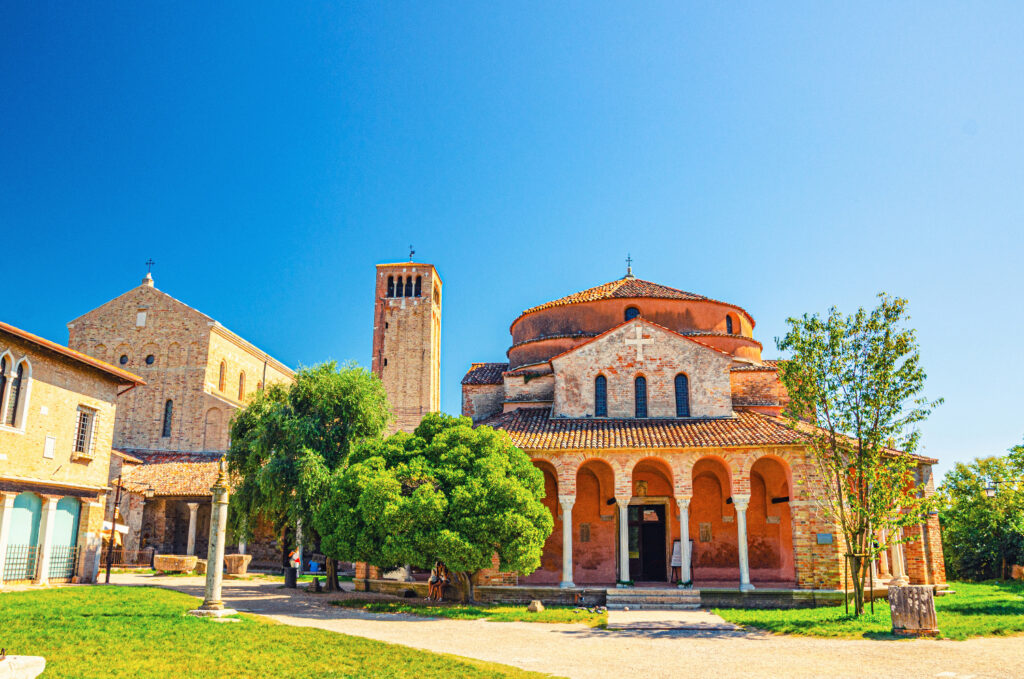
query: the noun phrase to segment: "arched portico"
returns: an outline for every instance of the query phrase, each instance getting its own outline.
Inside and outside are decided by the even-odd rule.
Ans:
[[[794,586],[796,580],[793,544],[793,535],[790,502],[791,479],[788,464],[782,459],[772,455],[760,456],[751,466],[749,474],[750,490],[750,501],[747,518],[750,571],[751,581],[758,582],[783,583]]]

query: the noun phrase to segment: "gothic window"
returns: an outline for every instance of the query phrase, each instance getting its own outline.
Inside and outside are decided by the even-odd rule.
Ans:
[[[238,399],[241,400],[245,397],[245,375],[244,371],[239,374],[238,395]]]
[[[0,408],[2,408],[7,389],[8,375],[8,360],[6,355],[0,358]]]
[[[640,418],[647,418],[647,390],[646,379],[642,376],[638,376],[635,380],[635,417]]]
[[[405,284],[405,297],[413,297],[413,285],[412,276],[407,276]]]
[[[726,318],[726,332],[729,334],[733,334],[733,320],[731,316],[727,315]]]
[[[625,311],[625,320],[628,321],[639,316],[640,314],[639,309],[635,307],[628,307]]]
[[[13,427],[17,425],[20,403],[24,386],[25,374],[24,376],[25,362],[24,360],[18,364],[16,369],[13,374],[13,378],[10,383],[10,392],[8,395],[7,408],[4,414],[3,423],[9,426]]]
[[[688,385],[688,377],[684,374],[678,374],[675,378],[675,391],[676,413],[676,417],[690,417]]]
[[[417,276],[415,280],[415,286],[414,297],[422,297],[422,276]]]
[[[226,362],[222,360],[220,364],[219,371],[218,387],[219,391],[224,392],[226,385]]]
[[[173,414],[173,402],[169,398],[165,403],[163,418],[162,433],[162,437],[170,437],[171,435],[172,420]]]
[[[607,384],[606,377],[602,375],[598,375],[595,379],[595,416],[600,417],[607,417]]]

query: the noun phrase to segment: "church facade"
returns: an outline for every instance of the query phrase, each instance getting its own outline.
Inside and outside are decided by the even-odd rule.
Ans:
[[[810,451],[780,417],[787,398],[774,361],[763,359],[752,315],[738,306],[635,278],[631,272],[622,278],[524,311],[512,324],[508,362],[474,363],[462,381],[462,411],[476,422],[504,430],[544,474],[547,503],[556,525],[545,545],[541,568],[526,577],[493,573],[493,582],[533,586],[588,587],[630,583],[692,583],[695,587],[837,589],[843,581],[842,536],[820,507],[821,482]],[[879,581],[905,573],[913,584],[945,584],[937,515],[907,533],[914,539],[882,556],[875,566]],[[917,455],[917,476],[924,493],[933,494],[932,459]]]

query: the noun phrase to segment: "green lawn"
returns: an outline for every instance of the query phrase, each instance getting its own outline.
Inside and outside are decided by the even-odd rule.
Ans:
[[[531,613],[523,606],[489,605],[435,605],[421,602],[344,599],[332,601],[334,605],[365,610],[378,613],[403,613],[421,616],[461,619],[485,619],[498,622],[580,623],[592,627],[598,627],[607,624],[607,613],[596,613],[563,606],[551,606],[538,613]]]
[[[990,581],[982,583],[951,582],[949,587],[957,593],[935,599],[941,637],[959,640],[979,636],[1024,634],[1024,583]],[[869,605],[865,606],[866,614],[857,619],[845,614],[843,606],[809,609],[774,610],[770,609],[716,609],[715,613],[736,624],[755,627],[778,633],[831,637],[860,638],[892,638],[890,612],[886,601],[875,601],[875,614],[870,613]]]
[[[243,615],[238,623],[218,623],[183,615],[200,601],[182,593],[147,587],[86,586],[0,594],[0,641],[10,654],[41,655],[47,659],[46,677],[126,677],[163,679],[170,677],[505,677],[523,678],[544,676],[509,667],[423,651],[316,629],[279,625],[259,616]]]

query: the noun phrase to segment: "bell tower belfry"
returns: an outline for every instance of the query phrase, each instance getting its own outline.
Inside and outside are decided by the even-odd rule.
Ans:
[[[376,270],[372,371],[382,380],[395,417],[394,428],[411,433],[426,413],[440,410],[440,346],[442,281],[433,265],[411,262],[377,265]]]

